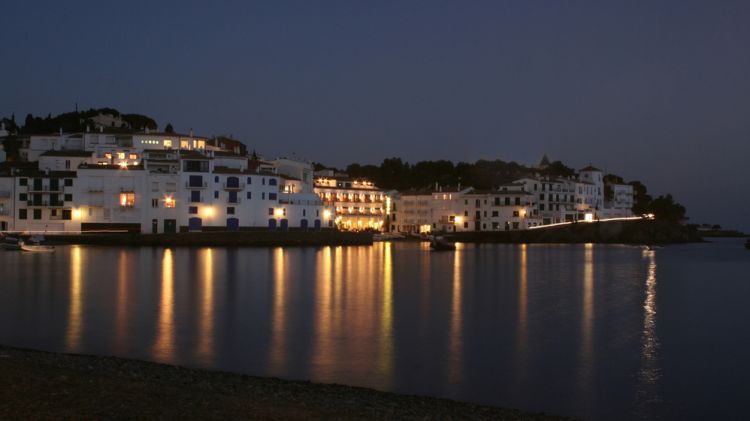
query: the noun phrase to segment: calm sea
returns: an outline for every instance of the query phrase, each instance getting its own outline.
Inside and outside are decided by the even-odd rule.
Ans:
[[[378,243],[370,247],[279,248],[139,248],[59,247],[55,254],[27,254],[0,250],[0,343],[46,350],[118,356],[257,375],[356,385],[403,393],[429,395],[593,419],[746,419],[746,401],[750,393],[750,254],[737,239],[710,243],[672,246],[649,251],[640,247],[608,245],[460,245],[456,252],[432,252],[422,243]]]

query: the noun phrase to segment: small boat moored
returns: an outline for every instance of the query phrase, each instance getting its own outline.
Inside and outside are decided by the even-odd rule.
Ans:
[[[20,250],[26,252],[39,252],[46,253],[55,252],[55,247],[53,246],[40,244],[44,241],[44,236],[34,236],[29,239],[29,243],[22,241],[24,240],[19,240]]]
[[[445,237],[441,236],[434,236],[430,242],[430,246],[433,250],[437,251],[450,250],[455,250],[456,248],[455,243],[449,242]]]

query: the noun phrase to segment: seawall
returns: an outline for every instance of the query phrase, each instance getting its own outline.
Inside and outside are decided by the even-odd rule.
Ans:
[[[242,232],[207,232],[164,234],[98,234],[90,233],[71,235],[53,235],[47,236],[47,243],[54,244],[67,244],[117,246],[151,246],[174,247],[205,247],[209,246],[224,247],[255,246],[320,246],[371,245],[373,241],[372,233],[367,232],[361,233],[330,231],[311,232],[293,231],[284,232],[276,231],[244,231]]]
[[[451,233],[446,236],[456,241],[474,243],[614,243],[637,244],[663,244],[697,242],[702,241],[696,230],[674,222],[654,220],[638,220],[636,221],[614,221],[573,224],[519,231],[481,232]]]

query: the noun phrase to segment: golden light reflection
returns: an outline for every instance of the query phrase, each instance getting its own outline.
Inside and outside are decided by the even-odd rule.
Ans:
[[[119,348],[126,345],[127,337],[128,299],[128,280],[130,276],[129,271],[130,265],[128,252],[125,250],[120,250],[118,258],[117,289],[115,316],[115,342]]]
[[[656,332],[656,318],[657,314],[656,299],[656,266],[656,260],[655,251],[649,250],[643,252],[644,256],[648,262],[646,284],[645,299],[643,307],[644,311],[644,323],[641,342],[642,342],[641,357],[641,368],[639,372],[639,380],[642,385],[647,386],[652,386],[656,384],[660,376],[657,359],[658,355],[659,342]]]
[[[332,326],[335,309],[332,302],[333,298],[333,289],[332,256],[331,247],[327,246],[317,253],[316,292],[316,317],[314,325],[316,329],[312,355],[313,363],[311,369],[315,378],[320,378],[324,381],[330,381],[325,376],[325,367],[332,365],[335,361],[335,350],[330,339],[332,334]]]
[[[205,359],[211,358],[213,354],[214,336],[214,296],[213,288],[214,284],[213,269],[213,250],[210,248],[206,248],[202,256],[203,264],[203,274],[201,282],[202,286],[200,320],[199,331],[198,354]]]
[[[462,279],[462,265],[461,256],[462,244],[457,243],[454,255],[453,273],[452,294],[450,327],[449,340],[449,369],[448,378],[451,383],[458,383],[461,379],[462,341],[462,293],[461,289]]]
[[[154,346],[154,355],[155,359],[161,362],[173,362],[175,356],[174,293],[174,266],[172,249],[165,249],[162,260],[162,268],[161,291],[159,306],[159,312],[156,330],[156,338]]]
[[[285,262],[284,249],[278,246],[274,251],[274,255],[273,259],[274,265],[273,271],[274,275],[271,327],[271,335],[269,351],[269,360],[272,373],[281,373],[287,358],[286,341],[286,319],[285,294],[286,296]]]
[[[518,334],[517,343],[519,350],[519,355],[525,355],[527,340],[527,334],[528,328],[527,323],[527,303],[528,299],[527,284],[527,244],[520,244],[520,274],[518,296]]]
[[[593,371],[592,367],[593,359],[593,330],[594,308],[593,300],[594,280],[593,243],[585,243],[584,258],[583,300],[582,306],[581,339],[581,373],[582,377],[581,386],[586,388],[590,383]]]
[[[386,242],[382,244],[383,250],[383,260],[382,275],[383,279],[381,305],[380,313],[379,346],[378,366],[379,370],[387,381],[392,380],[393,360],[393,297],[392,284],[393,280],[392,253],[392,246],[391,242]]]
[[[71,265],[70,296],[68,320],[68,325],[66,335],[66,346],[68,352],[72,352],[79,351],[81,343],[81,335],[83,326],[82,309],[83,304],[82,295],[82,265],[81,248],[77,246],[73,246],[71,250]]]

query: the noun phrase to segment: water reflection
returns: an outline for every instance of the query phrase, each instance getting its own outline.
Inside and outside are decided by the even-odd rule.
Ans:
[[[528,326],[527,328],[527,304],[528,300],[527,283],[527,244],[520,244],[520,268],[519,266],[520,275],[518,293],[518,333],[517,342],[520,354],[525,354],[527,335]]]
[[[285,302],[286,294],[286,274],[284,249],[280,247],[276,247],[273,253],[273,291],[271,323],[271,335],[269,351],[269,359],[271,372],[276,373],[283,372],[287,356],[286,343],[286,338],[287,306]]]
[[[156,337],[153,349],[154,357],[157,361],[164,362],[174,362],[175,358],[175,326],[174,319],[175,315],[174,308],[174,269],[173,254],[171,249],[165,249],[162,259],[162,272],[160,300],[158,308],[159,314],[156,329]]]
[[[657,314],[656,297],[656,258],[654,250],[645,250],[643,254],[648,263],[646,282],[645,298],[643,306],[644,314],[643,330],[641,337],[641,366],[638,375],[639,388],[637,397],[639,410],[643,411],[648,404],[658,402],[660,398],[656,392],[656,386],[660,378],[660,372],[658,361],[659,342],[656,331],[656,318]]]
[[[71,250],[70,283],[70,296],[67,332],[66,333],[66,347],[68,352],[76,352],[80,350],[82,329],[83,325],[82,312],[83,301],[81,296],[82,292],[82,263],[81,248],[77,246],[73,246]]]
[[[392,265],[392,251],[390,242],[386,242],[382,244],[383,250],[383,267],[381,268],[382,274],[383,284],[381,289],[382,293],[380,314],[379,345],[378,368],[385,378],[390,381],[393,368],[393,309],[392,274],[393,270]]]
[[[119,251],[118,260],[117,284],[115,318],[114,340],[117,347],[121,349],[126,343],[127,337],[128,301],[129,301],[128,290],[128,283],[131,278],[130,270],[131,264],[129,261],[129,255],[128,251],[123,249]]]
[[[211,359],[213,355],[214,335],[214,294],[213,290],[214,286],[213,250],[208,248],[203,251],[202,259],[203,263],[203,274],[201,282],[201,303],[199,329],[198,354],[202,359]]]
[[[461,381],[462,341],[462,273],[462,262],[461,258],[463,249],[462,244],[457,243],[453,261],[452,295],[450,319],[449,348],[449,366],[448,379],[450,383],[457,383]]]
[[[580,385],[587,391],[591,383],[591,378],[593,371],[593,334],[594,312],[594,247],[592,243],[586,243],[584,251],[584,267],[583,286],[582,290],[583,294],[581,332],[581,349],[580,353],[581,363],[581,381]]]

